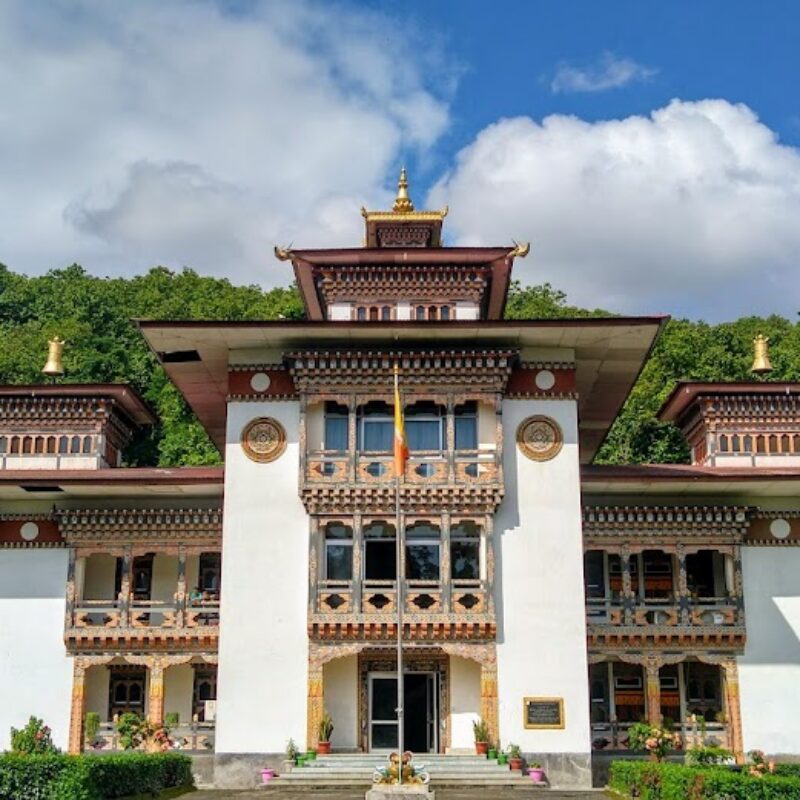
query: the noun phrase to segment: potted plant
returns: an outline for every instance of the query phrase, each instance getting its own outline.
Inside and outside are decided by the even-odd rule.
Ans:
[[[507,753],[503,749],[501,744],[498,740],[497,747],[497,759],[498,765],[507,765],[508,761],[508,757]]]
[[[497,759],[498,751],[497,747],[489,742],[489,749],[488,747],[487,757],[489,760],[493,760]]]
[[[98,712],[86,712],[84,724],[84,732],[86,744],[90,746],[93,746],[100,727],[100,716]]]
[[[509,744],[508,751],[508,757],[509,765],[511,770],[522,770],[523,762],[521,750],[519,746],[515,744]]]
[[[489,747],[489,731],[487,722],[482,718],[476,721],[473,721],[473,730],[476,750],[476,754],[481,755],[486,755]]]
[[[296,744],[292,737],[287,741],[286,750],[286,760],[293,765],[297,763],[297,759],[299,755],[299,751]]]
[[[331,750],[331,735],[334,729],[334,724],[331,715],[325,710],[318,725],[318,741],[317,752],[322,755],[330,754]]]
[[[528,775],[534,783],[540,783],[544,782],[544,771],[540,763],[534,762],[530,764]]]
[[[262,784],[267,784],[274,778],[276,774],[274,769],[268,768],[262,768],[260,771],[262,780]]]

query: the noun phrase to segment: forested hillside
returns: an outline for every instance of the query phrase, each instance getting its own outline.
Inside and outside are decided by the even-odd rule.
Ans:
[[[149,351],[131,319],[216,319],[220,320],[302,318],[302,305],[294,288],[264,290],[256,286],[234,286],[225,280],[201,277],[189,269],[176,273],[160,267],[130,279],[93,277],[77,265],[29,279],[0,265],[0,383],[41,383],[48,339],[57,334],[69,342],[64,351],[68,382],[130,382],[155,407],[162,422],[126,454],[128,464],[164,466],[219,463],[219,456]],[[686,461],[688,454],[675,428],[656,422],[655,413],[678,379],[717,380],[750,379],[753,337],[760,332],[770,337],[770,353],[774,369],[770,380],[800,380],[800,330],[797,324],[779,316],[766,318],[749,317],[716,325],[684,320],[671,320],[597,460],[608,463]],[[548,285],[525,287],[513,284],[507,311],[508,318],[534,318],[603,315],[603,311],[570,307],[565,296]]]

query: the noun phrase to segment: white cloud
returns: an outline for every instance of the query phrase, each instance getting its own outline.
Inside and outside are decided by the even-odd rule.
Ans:
[[[564,62],[559,64],[550,85],[551,89],[554,93],[598,92],[625,86],[633,82],[647,80],[656,74],[657,70],[642,65],[628,58],[619,57],[609,52],[604,52],[596,63],[580,67]]]
[[[527,282],[549,281],[568,292],[571,302],[632,313],[671,312],[717,319],[740,314],[782,312],[793,318],[800,307],[800,151],[779,144],[774,133],[747,107],[718,99],[695,102],[674,101],[649,115],[592,123],[568,116],[549,116],[540,123],[526,117],[502,120],[484,129],[458,156],[455,168],[434,187],[428,200],[433,207],[448,203],[451,209],[447,228],[451,239],[461,244],[494,245],[515,238],[532,240],[531,256],[515,265],[516,275]]]
[[[0,262],[34,274],[77,260],[95,273],[132,273],[157,263],[270,284],[286,284],[291,275],[270,257],[272,243],[357,245],[363,239],[360,205],[387,202],[402,152],[424,155],[449,124],[448,94],[454,79],[435,44],[422,46],[412,30],[379,13],[309,0],[232,4],[205,0],[143,1],[132,4],[53,0],[46,5],[14,0],[0,4],[0,133]]]

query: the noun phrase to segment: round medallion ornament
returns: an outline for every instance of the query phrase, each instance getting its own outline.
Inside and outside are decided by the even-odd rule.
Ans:
[[[521,422],[517,430],[517,443],[522,453],[531,460],[538,461],[546,461],[555,457],[561,449],[563,444],[563,433],[557,422],[551,418],[537,415],[529,417]]]
[[[786,539],[791,534],[791,524],[786,519],[780,518],[776,518],[770,524],[769,529],[772,536],[780,540]]]
[[[39,526],[34,522],[29,521],[21,525],[20,532],[21,538],[26,541],[32,541],[36,540],[39,534]]]
[[[263,372],[257,372],[251,377],[250,384],[253,390],[260,393],[265,392],[270,387],[271,381],[269,375]]]
[[[241,445],[246,455],[253,461],[264,463],[274,461],[282,455],[286,448],[286,433],[282,425],[276,419],[264,417],[253,420],[244,428],[241,437]]]

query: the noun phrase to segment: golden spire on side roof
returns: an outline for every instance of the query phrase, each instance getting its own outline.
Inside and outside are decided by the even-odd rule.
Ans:
[[[414,206],[408,194],[408,186],[407,173],[405,167],[401,168],[398,184],[398,192],[392,210],[399,213],[409,213],[414,211]]]

